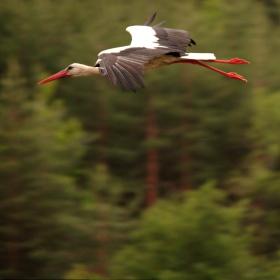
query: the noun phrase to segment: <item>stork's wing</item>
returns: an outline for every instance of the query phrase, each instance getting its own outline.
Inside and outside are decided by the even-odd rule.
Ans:
[[[129,46],[118,52],[104,52],[99,54],[97,62],[94,67],[99,67],[101,75],[107,75],[112,85],[116,85],[118,83],[120,87],[124,90],[128,87],[135,92],[136,90],[134,82],[135,80],[142,88],[146,88],[145,87],[142,77],[144,74],[144,68],[145,64],[154,58],[159,56],[170,52],[170,50],[163,48],[151,49],[140,47],[129,47]]]
[[[127,86],[135,92],[135,87],[134,80],[143,88],[145,87],[142,77],[144,74],[144,66],[151,60],[161,55],[170,53],[178,55],[178,56],[185,55],[185,50],[187,46],[190,46],[195,43],[190,37],[190,35],[188,31],[165,28],[159,27],[165,22],[162,22],[153,27],[147,26],[152,23],[156,15],[155,13],[145,24],[144,26],[132,26],[125,29],[132,35],[132,41],[130,46],[112,49],[101,52],[98,57],[95,67],[99,67],[101,75],[107,75],[112,85],[116,85],[117,82],[124,91]]]
[[[177,51],[185,53],[187,46],[191,46],[191,43],[195,45],[195,41],[191,39],[190,35],[188,31],[180,30],[176,29],[164,28],[156,26],[152,27],[146,26],[131,26],[126,29],[132,36],[131,47],[144,47],[148,48],[161,47],[176,49]]]

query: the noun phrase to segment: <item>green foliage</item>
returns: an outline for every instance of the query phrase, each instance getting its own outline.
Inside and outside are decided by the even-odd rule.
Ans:
[[[92,228],[83,228],[84,220],[77,212],[78,202],[81,198],[75,187],[73,174],[79,159],[84,151],[83,142],[84,135],[78,122],[73,119],[65,119],[65,111],[60,101],[48,104],[47,94],[41,93],[33,100],[29,99],[28,93],[20,79],[20,71],[17,64],[13,61],[9,63],[9,73],[2,81],[3,88],[0,97],[0,137],[1,155],[0,174],[1,182],[0,192],[1,201],[0,214],[1,218],[0,231],[2,241],[0,275],[6,278],[39,277],[58,277],[75,259],[68,253],[81,251],[89,246],[93,246],[90,236]]]
[[[280,152],[280,141],[279,143],[280,136],[279,132],[280,120],[280,114],[278,105],[280,101],[280,92],[267,93],[262,90],[259,90],[254,92],[253,100],[254,104],[254,114],[252,119],[253,123],[253,128],[251,131],[251,136],[255,141],[256,145],[259,147],[258,152],[265,157],[266,164],[270,165],[270,168],[278,169],[279,160]]]
[[[74,264],[72,269],[66,273],[64,279],[97,279],[101,280],[104,279],[104,278],[97,274],[89,272],[85,266],[81,264]]]
[[[120,277],[150,279],[165,279],[169,277],[177,279],[259,279],[256,261],[249,253],[249,237],[242,227],[242,221],[246,207],[246,203],[240,203],[231,207],[224,206],[225,198],[225,193],[214,188],[212,184],[207,184],[200,189],[189,193],[181,204],[176,201],[162,201],[145,213],[138,229],[133,232],[129,244],[117,256],[115,260],[115,269],[112,274]]]

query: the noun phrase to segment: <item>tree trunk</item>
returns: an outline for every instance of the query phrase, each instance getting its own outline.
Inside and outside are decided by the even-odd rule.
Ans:
[[[181,192],[182,191],[185,191],[193,189],[193,187],[191,181],[191,164],[192,158],[189,151],[189,148],[191,144],[188,140],[183,137],[183,141],[182,146],[184,153],[183,151],[181,159],[182,163],[182,166],[180,184],[179,183]],[[184,131],[191,131],[192,128],[191,127],[190,121],[186,121],[183,123]]]
[[[159,177],[158,179],[159,168],[159,164],[158,153],[157,148],[152,145],[152,147],[149,147],[147,151],[147,159],[146,166],[147,170],[146,181],[146,206],[148,207],[154,204],[158,197],[158,185]],[[146,140],[149,142],[156,139],[158,135],[157,116],[157,112],[151,108],[147,111],[147,121]],[[151,106],[151,101],[155,97],[148,93],[148,106]]]

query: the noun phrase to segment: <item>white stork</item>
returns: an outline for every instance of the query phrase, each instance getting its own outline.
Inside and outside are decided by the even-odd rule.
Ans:
[[[143,89],[145,86],[142,77],[146,71],[160,67],[178,63],[190,63],[202,66],[217,72],[230,78],[236,79],[247,82],[248,81],[236,73],[232,72],[228,73],[207,65],[201,61],[224,63],[229,64],[250,64],[246,60],[235,58],[228,60],[217,60],[213,53],[185,53],[186,47],[197,44],[190,36],[189,31],[165,28],[160,27],[166,22],[164,21],[152,27],[149,26],[153,21],[156,15],[156,13],[142,26],[131,26],[126,29],[132,36],[132,40],[130,45],[106,50],[99,53],[97,61],[93,67],[75,63],[71,64],[65,69],[41,81],[37,84],[43,84],[52,81],[56,79],[79,76],[85,76],[97,74],[106,75],[113,86],[117,84],[124,90],[128,87],[135,92],[136,90],[134,82],[138,83]]]

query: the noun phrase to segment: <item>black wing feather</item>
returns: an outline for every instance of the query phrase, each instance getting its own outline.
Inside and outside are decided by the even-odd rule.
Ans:
[[[114,64],[112,67],[112,71],[113,71],[116,77],[117,81],[122,89],[125,90],[126,88],[126,83],[125,79],[122,74],[119,70]]]
[[[116,62],[116,67],[122,75],[129,88],[133,91],[136,92],[136,89],[131,75],[127,70],[117,63]]]
[[[144,67],[146,63],[155,58],[161,55],[170,53],[171,52],[178,52],[178,48],[163,48],[161,47],[153,49],[149,49],[142,47],[129,47],[124,50],[117,53],[101,53],[98,57],[98,61],[96,64],[102,69],[102,73],[106,72],[107,75],[112,85],[116,85],[116,81],[124,91],[127,83],[129,88],[135,91],[135,87],[132,85],[133,81],[127,77],[127,72],[142,88],[146,88],[145,87],[142,77],[144,74]],[[180,52],[182,54],[185,52]]]
[[[103,64],[102,68],[105,68],[107,75],[109,79],[109,80],[113,86],[115,86],[117,81],[116,75],[115,77],[113,70],[112,72],[111,66],[109,62],[109,61],[104,60],[102,64]]]
[[[145,26],[149,26],[154,20],[156,16],[156,13],[154,13],[150,19],[143,25]]]
[[[138,71],[137,69],[133,68],[129,65],[124,63],[123,62],[122,60],[118,60],[118,61],[117,65],[118,64],[126,70],[134,79],[142,88],[145,88],[145,86],[144,82],[142,78],[142,75],[145,73],[142,71]]]
[[[164,24],[165,24],[166,21],[164,21],[160,23],[152,27],[160,27]]]
[[[130,89],[134,90],[134,87],[131,86],[132,80],[126,77],[128,72],[143,89],[145,86],[142,77],[144,74],[144,67],[146,63],[155,58],[163,54],[171,53],[172,51],[177,53],[178,49],[165,48],[161,48],[149,49],[142,47],[128,47],[128,48],[118,53],[102,53],[99,55],[97,64],[101,68],[103,73],[105,68],[105,71],[112,85],[115,85],[117,81],[122,89],[126,89],[126,83]]]
[[[158,26],[153,26],[155,27],[152,27],[155,32],[158,39],[158,43],[162,46],[175,48],[179,50],[180,51],[185,52],[186,47],[192,45],[190,44],[195,44],[194,40],[191,39],[188,31],[174,29],[157,27]]]

